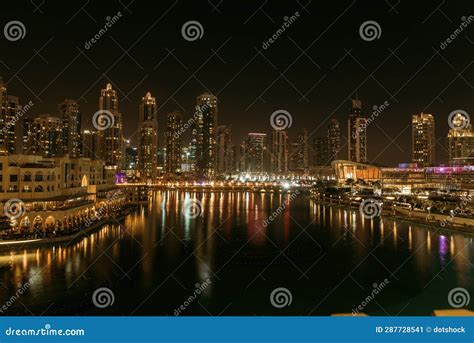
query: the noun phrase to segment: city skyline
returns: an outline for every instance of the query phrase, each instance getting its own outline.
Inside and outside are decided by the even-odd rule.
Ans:
[[[387,101],[389,105],[368,132],[368,142],[384,147],[385,153],[369,148],[368,160],[385,166],[411,160],[409,118],[418,112],[432,113],[436,119],[436,130],[442,138],[450,129],[442,118],[458,108],[471,112],[472,83],[469,79],[470,67],[464,53],[471,45],[463,36],[443,50],[440,46],[460,24],[463,13],[454,8],[429,8],[416,4],[407,11],[403,4],[393,7],[383,3],[377,4],[371,13],[372,18],[384,22],[381,38],[370,42],[360,39],[358,29],[362,21],[370,19],[363,1],[355,5],[349,1],[334,8],[326,5],[294,4],[273,8],[266,6],[249,19],[247,5],[235,8],[230,4],[220,5],[220,11],[234,10],[236,19],[226,20],[206,2],[210,12],[209,17],[198,18],[205,30],[202,39],[190,42],[181,37],[181,25],[194,17],[190,14],[197,4],[163,3],[162,11],[173,13],[174,22],[137,20],[140,16],[147,17],[146,9],[135,4],[126,10],[117,2],[84,8],[95,20],[78,8],[63,24],[64,32],[55,35],[68,35],[70,42],[60,47],[75,59],[71,68],[57,59],[58,46],[48,43],[37,56],[32,49],[38,51],[50,39],[48,18],[62,7],[46,5],[25,19],[26,27],[39,23],[40,29],[28,33],[29,40],[20,42],[0,42],[6,49],[1,74],[22,103],[35,102],[35,113],[53,113],[57,104],[67,98],[77,99],[83,114],[83,128],[91,127],[90,117],[96,110],[96,89],[110,81],[119,93],[126,137],[138,144],[138,136],[129,137],[138,129],[137,110],[140,99],[149,90],[158,101],[159,127],[165,127],[167,113],[179,108],[185,120],[193,115],[194,97],[206,91],[215,94],[220,100],[220,121],[232,127],[234,139],[239,142],[251,131],[268,133],[268,118],[273,111],[284,108],[293,115],[292,133],[307,127],[317,129],[311,137],[325,135],[326,122],[335,117],[344,129],[349,99],[357,93],[364,104],[365,113]],[[261,46],[277,29],[285,16],[291,16],[296,10],[300,14],[285,34],[267,48]],[[115,15],[118,11],[122,13],[108,33],[87,49],[84,45],[96,33],[105,17]],[[335,22],[321,39],[312,34],[314,22],[310,20],[310,13],[319,17],[321,26]],[[410,22],[419,37],[416,42],[399,30],[398,21]],[[130,24],[150,30],[150,34],[136,37],[126,29]],[[261,32],[245,45],[241,38],[248,31]],[[447,161],[448,152],[438,147],[437,163]],[[239,118],[256,123],[251,130],[239,126]],[[33,58],[22,73],[11,73],[27,62],[30,54]],[[151,39],[156,33],[163,46],[153,47]],[[81,23],[86,23],[92,32],[77,31]],[[99,53],[104,49],[110,52],[113,63]],[[281,65],[286,63],[293,66],[286,71]],[[239,31],[231,28],[239,20]],[[82,78],[73,78],[74,73],[81,73]],[[345,16],[340,20],[336,15],[342,12]],[[7,4],[5,13],[12,13]],[[436,83],[430,82],[436,73]],[[25,59],[15,58],[24,53]],[[422,87],[428,83],[434,87]],[[318,57],[310,57],[310,52]]]

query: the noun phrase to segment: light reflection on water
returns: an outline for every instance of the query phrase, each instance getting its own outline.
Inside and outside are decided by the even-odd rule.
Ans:
[[[402,314],[429,314],[434,309],[448,307],[446,296],[452,287],[465,287],[474,297],[474,250],[471,236],[445,231],[441,233],[413,223],[396,222],[387,218],[362,219],[357,209],[338,208],[316,203],[303,193],[288,203],[288,195],[277,193],[227,192],[198,193],[177,191],[154,191],[151,202],[125,218],[123,231],[119,225],[108,225],[80,242],[11,252],[0,252],[0,296],[5,300],[15,293],[17,285],[30,281],[32,287],[9,310],[11,314],[31,314],[22,304],[37,314],[48,308],[47,314],[133,314],[157,315],[172,314],[192,292],[193,285],[209,278],[213,281],[197,303],[191,305],[184,314],[207,315],[225,310],[224,314],[307,314],[316,307],[315,316],[338,312],[349,312],[364,299],[370,286],[388,277],[391,284],[378,296],[377,303],[393,315],[403,308]],[[100,311],[91,306],[90,296],[95,289],[102,286],[111,287],[116,295],[116,306]],[[280,285],[292,290],[294,302],[293,306],[277,311],[268,302],[269,292]],[[202,205],[202,215],[195,219],[182,215],[181,210],[184,199],[198,199]],[[376,304],[370,304],[366,311],[371,314],[385,314]],[[265,227],[264,222],[274,213],[278,214]],[[69,310],[72,305],[78,309]]]

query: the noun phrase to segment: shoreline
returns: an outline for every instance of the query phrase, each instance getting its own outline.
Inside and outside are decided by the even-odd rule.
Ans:
[[[382,210],[380,217],[393,220],[399,222],[403,222],[409,224],[414,224],[424,226],[433,230],[440,231],[444,231],[460,233],[474,236],[474,228],[470,229],[469,227],[456,226],[447,224],[443,227],[444,226],[437,225],[437,222],[428,222],[425,220],[419,218],[411,217],[400,216],[392,213],[392,211]],[[315,201],[320,199],[311,198],[319,205],[323,205],[341,208],[348,209],[354,209],[356,210],[360,207],[354,205],[342,203],[341,204],[328,202],[323,202]]]
[[[28,249],[58,244],[70,243],[69,244],[75,243],[85,238],[98,231],[107,224],[116,224],[116,223],[124,220],[126,216],[132,212],[137,207],[130,207],[125,209],[117,218],[109,218],[101,220],[84,229],[81,230],[72,235],[42,239],[43,238],[12,241],[0,241],[0,252],[15,250],[19,250]]]

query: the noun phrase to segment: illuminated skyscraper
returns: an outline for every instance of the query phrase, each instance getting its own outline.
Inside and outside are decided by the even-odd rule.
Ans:
[[[32,134],[30,142],[32,147],[31,153],[49,157],[62,156],[62,119],[47,114],[43,114],[33,119],[32,128],[31,130]]]
[[[174,111],[169,113],[167,117],[166,140],[166,173],[176,173],[182,171],[182,153],[181,138],[182,122],[181,115],[178,111]]]
[[[356,99],[351,99],[351,108],[349,113],[348,126],[348,160],[356,162],[367,162],[367,146],[366,123],[367,119],[363,117],[362,104],[360,100]]]
[[[412,162],[417,164],[422,167],[431,166],[435,164],[435,126],[434,117],[430,114],[421,113],[412,116]]]
[[[58,112],[62,122],[62,153],[72,158],[76,158],[81,156],[81,116],[78,103],[76,101],[69,99],[65,99],[62,103],[58,104]]]
[[[339,159],[340,141],[340,129],[339,122],[335,119],[331,119],[328,125],[327,139],[328,147],[328,163],[329,163],[335,160]]]
[[[97,131],[93,130],[83,130],[82,135],[82,147],[83,157],[89,158],[94,160],[99,159],[99,135]]]
[[[20,109],[18,97],[7,94],[7,88],[0,77],[0,151],[5,151],[9,153],[15,153],[17,150],[17,132],[19,125],[15,122],[19,119],[15,117]]]
[[[277,173],[287,173],[288,169],[288,146],[287,148],[288,137],[287,132],[282,130],[274,130],[272,133],[272,138],[271,161],[271,168],[272,172]]]
[[[208,93],[204,93],[197,97],[197,104],[195,110],[195,119],[193,123],[192,140],[192,149],[191,153],[194,160],[196,173],[201,176],[208,177],[212,177],[215,175],[216,167],[216,145],[217,131],[216,133],[218,112],[217,101],[217,97]]]
[[[118,99],[117,92],[113,90],[112,86],[109,82],[104,90],[102,88],[99,100],[99,110],[104,111],[109,111],[113,117],[113,125],[103,130],[99,130],[99,145],[101,152],[101,159],[108,165],[121,167],[123,164],[123,130],[122,117],[118,108]]]
[[[158,131],[157,108],[156,99],[152,97],[150,92],[147,92],[145,96],[141,100],[139,107],[139,135],[138,158],[138,169],[142,178],[146,180],[156,178],[157,168]]]
[[[327,166],[329,163],[328,150],[329,152],[328,145],[328,138],[326,137],[315,137],[313,140],[313,166]]]
[[[466,119],[463,115],[458,114],[453,117],[453,122],[456,128],[450,129],[447,138],[447,146],[449,158],[449,166],[457,166],[474,165],[474,133],[471,125],[464,122]]]
[[[231,128],[222,125],[217,128],[217,136],[216,149],[217,153],[216,155],[217,163],[216,161],[217,174],[229,173],[233,171],[233,162],[232,139]]]
[[[251,172],[265,172],[265,165],[264,160],[266,151],[267,137],[266,133],[249,133],[247,139],[245,143],[245,163],[246,171]]]
[[[290,156],[290,169],[294,171],[300,171],[304,170],[308,168],[308,133],[306,129],[303,129],[298,135],[296,139],[291,142],[290,151],[291,151]]]

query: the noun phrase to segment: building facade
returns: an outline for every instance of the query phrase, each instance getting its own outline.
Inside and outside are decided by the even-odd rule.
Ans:
[[[286,131],[282,130],[274,130],[272,133],[272,139],[271,162],[271,169],[273,173],[288,173],[288,135]]]
[[[82,157],[82,143],[81,115],[78,103],[74,100],[66,99],[57,106],[59,115],[62,122],[62,152],[64,156],[68,156],[73,158]]]
[[[351,99],[351,107],[349,112],[348,127],[348,160],[363,163],[367,161],[367,142],[366,123],[367,119],[363,117],[362,104],[361,100],[355,99]]]
[[[153,179],[156,177],[157,171],[157,160],[158,138],[158,129],[157,106],[156,99],[152,97],[150,92],[148,92],[141,100],[139,107],[139,134],[138,157],[138,168],[140,175],[144,180]]]
[[[412,162],[417,164],[421,167],[433,166],[435,162],[435,146],[436,142],[435,137],[435,124],[434,117],[430,114],[420,113],[422,114],[416,114],[412,116]]]
[[[178,111],[174,111],[169,113],[167,117],[166,140],[166,161],[165,165],[166,173],[178,173],[182,171],[182,146],[181,142],[182,126],[182,119],[181,115]]]

